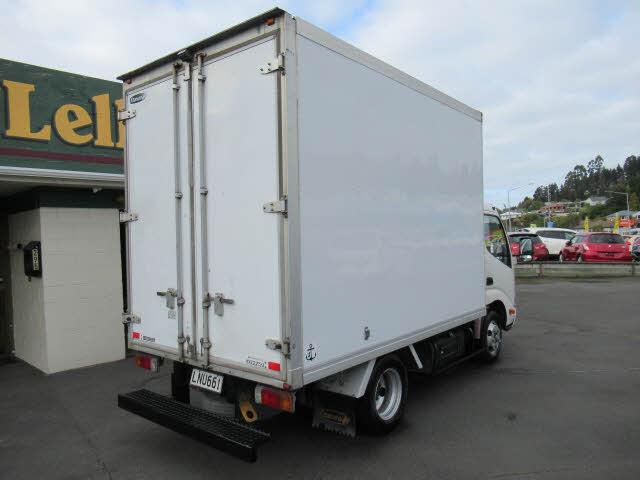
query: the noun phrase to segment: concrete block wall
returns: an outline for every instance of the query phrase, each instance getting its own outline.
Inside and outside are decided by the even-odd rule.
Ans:
[[[38,332],[44,339],[44,361],[34,365],[47,373],[82,367],[124,358],[125,352],[123,329],[121,321],[122,303],[122,285],[118,209],[92,208],[45,208],[20,214],[36,212],[42,246],[43,277],[39,280],[42,292],[38,301],[42,307],[31,306],[32,311],[41,308],[43,320],[43,332]],[[32,363],[27,357],[23,358],[17,347],[18,343],[27,344],[29,340],[18,337],[18,321],[14,318],[16,329],[16,356]],[[17,273],[12,267],[12,282],[15,275],[25,277],[21,266]],[[14,311],[24,308],[23,304],[18,305],[14,294]],[[36,238],[24,238],[21,242],[25,243]]]
[[[8,220],[9,226],[9,236],[11,275],[14,342],[15,353],[17,357],[43,371],[47,371],[48,367],[45,323],[44,312],[44,294],[42,278],[32,278],[30,282],[24,274],[24,260],[23,251],[18,249],[17,245],[25,245],[31,241],[41,241],[40,210],[32,210],[10,215]]]

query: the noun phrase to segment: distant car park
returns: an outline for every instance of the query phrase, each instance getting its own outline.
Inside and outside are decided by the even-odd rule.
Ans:
[[[533,261],[544,261],[549,259],[549,252],[545,244],[537,234],[526,232],[512,232],[508,234],[511,252],[512,256],[516,259],[517,263],[525,263]]]
[[[560,253],[559,262],[574,261],[579,263],[586,262],[630,262],[632,259],[629,247],[622,236],[614,233],[600,232],[583,233],[579,233],[565,244]]]
[[[537,234],[548,249],[549,257],[557,258],[560,254],[561,250],[565,246],[566,242],[575,236],[577,232],[575,230],[560,228],[530,227],[530,228],[523,229],[528,232]]]
[[[631,246],[631,253],[632,259],[636,262],[640,262],[640,236],[637,236],[633,242]]]

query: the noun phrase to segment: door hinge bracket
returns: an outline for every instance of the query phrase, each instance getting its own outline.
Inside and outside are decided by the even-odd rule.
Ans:
[[[207,309],[210,308],[213,298],[210,293],[206,293],[203,297],[202,304],[203,309]]]
[[[287,214],[287,200],[286,196],[279,200],[270,202],[263,204],[263,212],[268,213],[280,213],[286,216]]]
[[[279,54],[277,57],[267,61],[267,62],[258,68],[262,74],[268,74],[276,71],[280,71],[284,74],[285,70],[284,59],[284,54]]]
[[[119,222],[122,223],[137,221],[139,217],[137,213],[127,212],[120,212],[119,217]]]
[[[139,316],[130,313],[124,312],[122,315],[122,323],[125,324],[140,324],[141,320]]]
[[[281,352],[285,357],[289,357],[290,353],[290,342],[288,339],[282,340],[268,338],[265,341],[265,346],[269,349],[277,351],[281,351]]]
[[[120,121],[125,121],[130,119],[136,116],[136,111],[132,109],[128,109],[124,110],[118,110],[117,115],[117,120]]]

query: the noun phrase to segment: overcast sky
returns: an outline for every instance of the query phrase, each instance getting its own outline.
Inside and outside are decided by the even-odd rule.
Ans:
[[[279,5],[475,108],[484,113],[484,164],[485,200],[500,207],[506,203],[507,189],[532,182],[539,183],[560,182],[567,170],[600,154],[609,166],[623,161],[629,154],[640,154],[640,1],[528,1],[346,1],[330,0],[322,2],[281,1]],[[108,79],[273,7],[275,3],[259,0],[236,1],[34,0],[0,0],[3,21],[0,31],[0,57]],[[512,193],[512,204],[534,189],[527,186]]]

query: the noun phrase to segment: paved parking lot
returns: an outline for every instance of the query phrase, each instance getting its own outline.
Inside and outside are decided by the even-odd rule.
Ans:
[[[116,408],[116,393],[145,386],[160,390],[168,388],[168,367],[155,375],[134,367],[131,360],[47,377],[21,363],[0,366],[0,479],[74,478],[119,479],[262,478],[449,478],[544,479],[557,478],[640,479],[640,279],[628,278],[591,281],[529,281],[518,284],[518,298],[521,320],[507,336],[502,361],[491,367],[470,362],[443,376],[411,383],[407,417],[401,428],[384,438],[362,437],[351,439],[311,429],[303,417],[283,416],[265,427],[272,432],[272,441],[261,448],[257,464],[243,462]]]

